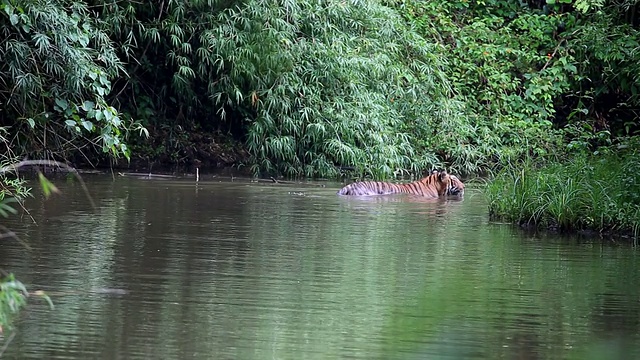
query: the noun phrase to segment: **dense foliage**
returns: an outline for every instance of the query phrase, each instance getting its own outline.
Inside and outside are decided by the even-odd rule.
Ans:
[[[526,157],[559,158],[570,152],[589,151],[617,136],[633,135],[638,104],[636,4],[627,2],[607,4],[600,0],[488,1],[459,0],[441,3],[420,1],[285,1],[263,0],[234,1],[206,0],[155,2],[52,0],[3,0],[0,15],[3,33],[0,49],[0,125],[11,126],[12,145],[21,154],[59,159],[76,158],[80,151],[90,163],[101,158],[86,145],[128,156],[130,143],[137,158],[187,165],[229,152],[242,154],[236,143],[249,153],[246,162],[256,174],[281,174],[291,176],[335,176],[344,168],[353,168],[358,175],[384,178],[405,173],[417,173],[435,166],[446,166],[456,173],[479,173]],[[149,128],[152,140],[140,137]],[[242,156],[226,157],[237,164]]]
[[[455,132],[456,120],[464,116],[461,103],[451,98],[451,89],[443,73],[446,63],[437,44],[425,41],[391,8],[376,2],[305,1],[279,2],[264,0],[254,0],[241,3],[206,1],[151,3],[124,2],[103,5],[100,15],[127,60],[134,63],[131,80],[117,84],[127,96],[119,99],[124,110],[145,120],[145,125],[155,129],[166,129],[167,140],[162,146],[172,152],[181,140],[180,136],[184,129],[218,131],[243,140],[250,154],[254,172],[280,173],[290,176],[332,176],[338,173],[338,166],[355,166],[359,172],[382,178],[406,170],[414,172],[440,164],[434,147]]]
[[[15,149],[39,157],[64,159],[88,144],[96,145],[105,151],[128,155],[128,150],[120,137],[127,124],[116,109],[107,102],[106,97],[111,89],[111,79],[124,75],[124,69],[107,34],[96,27],[97,21],[91,14],[86,4],[81,2],[59,1],[22,1],[2,0],[0,14],[2,38],[0,42],[0,103],[2,107],[0,114],[0,125],[10,126],[15,139],[12,144]]]
[[[585,230],[608,234],[640,235],[640,183],[636,175],[640,167],[637,150],[618,154],[611,153],[573,158],[571,162],[564,164],[550,164],[540,168],[530,163],[522,164],[519,168],[509,167],[502,171],[487,185],[487,195],[490,201],[489,205],[492,216],[515,222],[527,227],[539,227],[565,231]]]
[[[471,78],[487,79],[483,92],[488,91],[487,97],[492,103],[501,97],[490,89],[505,79],[516,79],[517,87],[501,86],[509,101],[500,103],[494,110],[490,102],[486,109],[512,116],[550,121],[552,126],[563,138],[563,142],[554,147],[556,156],[550,160],[540,152],[523,163],[517,161],[509,164],[487,187],[491,215],[529,226],[553,228],[560,230],[590,230],[598,232],[632,234],[637,238],[640,221],[640,203],[633,194],[636,187],[633,172],[637,165],[638,138],[637,109],[639,105],[638,65],[636,51],[639,46],[636,15],[637,5],[631,2],[609,3],[602,1],[528,2],[529,15],[509,11],[507,7],[498,6],[490,10],[494,19],[505,21],[496,32],[497,37],[485,39],[471,35],[471,39],[485,48],[488,43],[510,53],[520,44],[521,53],[503,66],[491,66],[473,71]],[[529,106],[542,104],[540,108],[528,114],[522,111]],[[510,72],[516,77],[496,76]],[[478,21],[483,22],[492,16],[484,16]],[[483,111],[482,107],[475,105],[476,111]],[[474,106],[473,98],[466,103]],[[500,64],[498,57],[492,64]]]

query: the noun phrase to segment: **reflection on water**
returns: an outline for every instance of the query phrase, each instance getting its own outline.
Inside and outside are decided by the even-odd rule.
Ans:
[[[296,359],[300,358],[423,359],[501,358],[512,359],[628,359],[640,356],[640,273],[635,251],[626,246],[611,246],[550,236],[534,238],[506,225],[489,224],[483,196],[469,189],[464,200],[428,200],[407,196],[367,197],[338,197],[335,193],[339,186],[260,184],[246,182],[194,184],[186,181],[91,177],[86,179],[99,208],[93,212],[76,183],[58,184],[64,195],[45,201],[34,199],[27,204],[37,225],[25,219],[8,224],[33,246],[28,252],[14,242],[2,242],[1,267],[12,271],[31,288],[50,291],[57,309],[50,311],[45,304],[34,300],[21,319],[15,339],[5,354],[6,358],[86,359],[91,358]]]

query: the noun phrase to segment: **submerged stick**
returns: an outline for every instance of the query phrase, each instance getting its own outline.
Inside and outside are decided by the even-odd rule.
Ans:
[[[13,331],[7,340],[6,339],[4,344],[0,350],[0,358],[4,352],[5,352],[9,345],[13,340],[16,334],[15,330],[14,333]],[[0,326],[0,334],[2,333],[2,329]]]

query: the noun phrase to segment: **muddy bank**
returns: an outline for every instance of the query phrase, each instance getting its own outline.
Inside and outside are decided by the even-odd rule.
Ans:
[[[100,171],[108,170],[132,172],[184,174],[196,173],[196,167],[201,174],[225,172],[232,172],[238,176],[251,175],[248,167],[249,155],[242,142],[231,139],[218,133],[176,131],[168,129],[149,128],[150,135],[148,139],[134,138],[129,144],[131,152],[129,161],[123,157],[113,160],[105,154],[96,154],[85,156],[77,154],[70,159],[70,165],[80,170],[88,171],[94,169]]]

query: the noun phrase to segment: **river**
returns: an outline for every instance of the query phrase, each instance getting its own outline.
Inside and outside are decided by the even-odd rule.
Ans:
[[[630,245],[550,235],[531,235],[509,225],[489,222],[486,201],[479,190],[469,189],[463,201],[426,200],[407,196],[352,198],[335,196],[340,183],[277,184],[210,178],[196,185],[192,179],[150,179],[88,175],[84,177],[97,208],[93,209],[77,181],[55,180],[62,193],[46,200],[38,193],[26,203],[31,214],[2,221],[32,247],[28,250],[14,240],[2,239],[0,267],[15,274],[31,291],[46,290],[56,306],[52,311],[44,301],[32,298],[16,324],[16,334],[2,357],[10,359],[625,359],[640,358],[640,268],[637,251]]]

